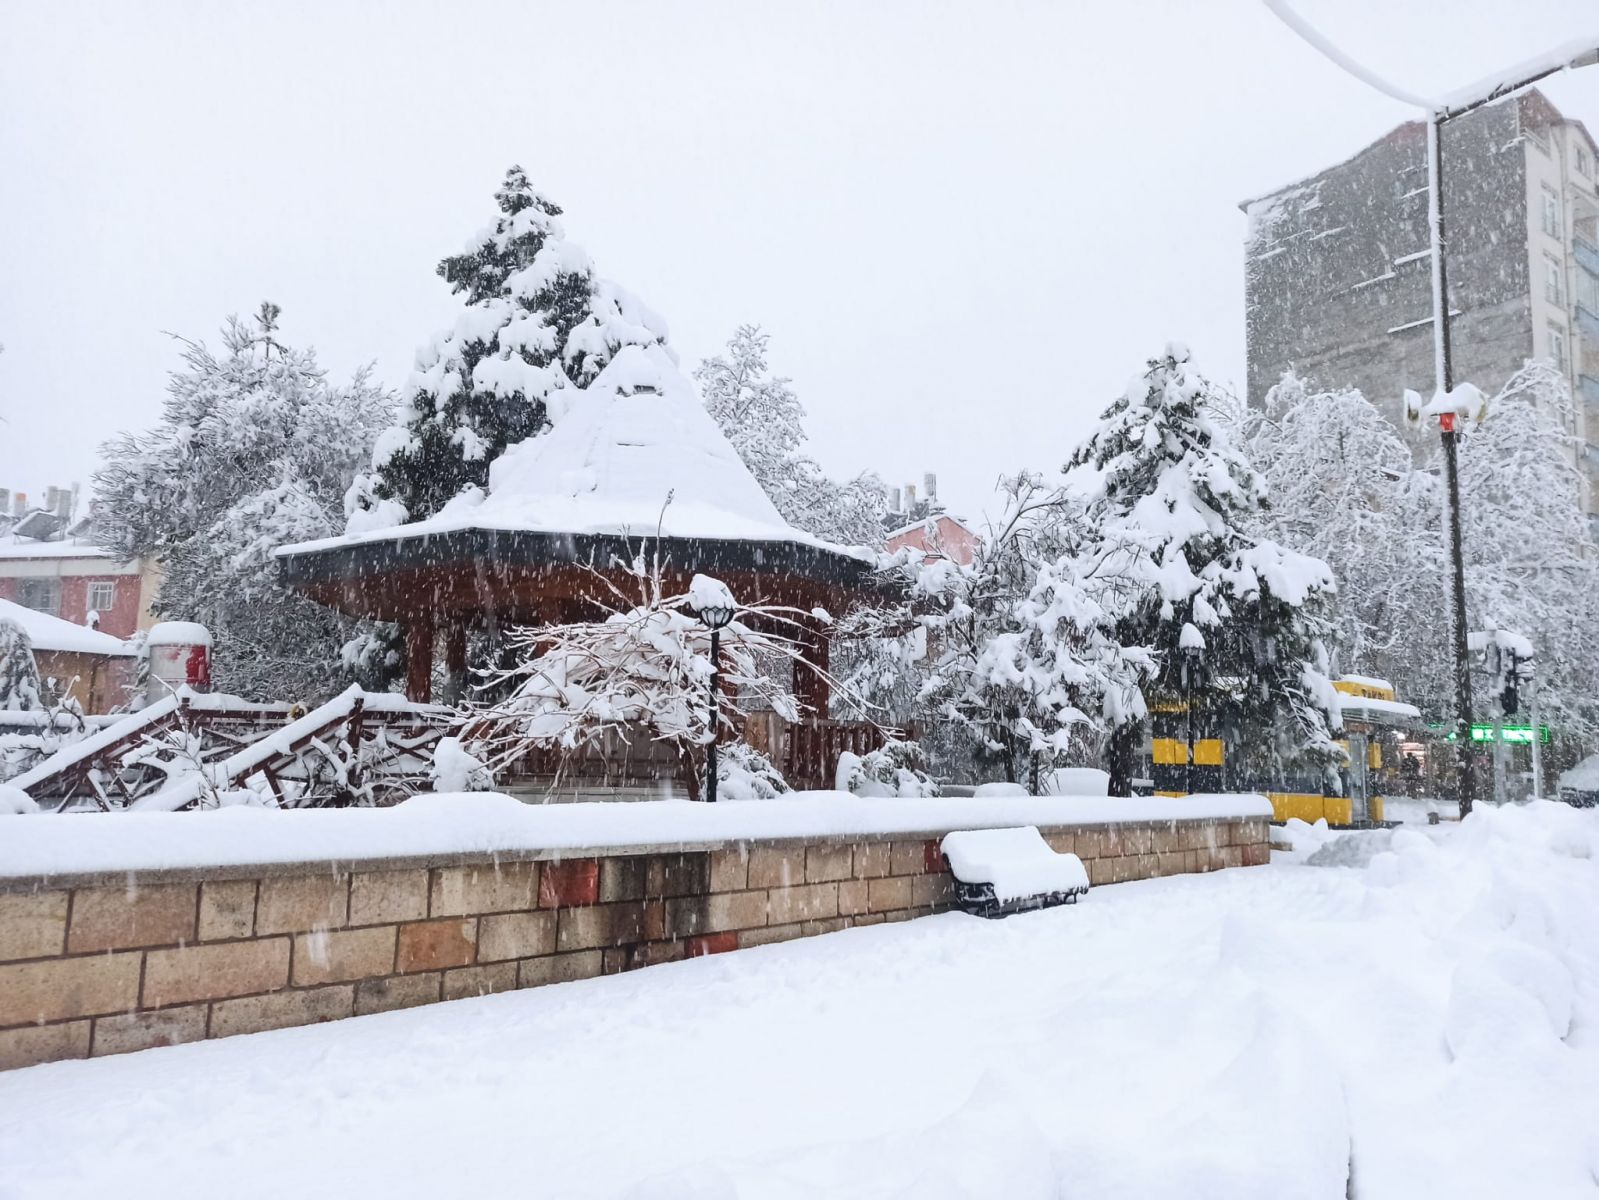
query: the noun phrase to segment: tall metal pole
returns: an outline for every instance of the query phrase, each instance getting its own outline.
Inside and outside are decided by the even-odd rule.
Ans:
[[[1543,785],[1541,743],[1541,731],[1536,670],[1534,667],[1534,673],[1528,682],[1530,694],[1530,719],[1532,727],[1531,760],[1533,779],[1533,798],[1543,798]]]
[[[1471,740],[1472,702],[1458,470],[1458,418],[1450,412],[1440,418],[1445,466],[1452,575],[1456,708],[1456,745],[1459,774],[1459,805],[1462,818],[1470,813],[1475,799],[1475,764]],[[1438,392],[1446,396],[1453,388],[1447,279],[1443,181],[1442,126],[1448,115],[1435,109],[1428,119],[1429,204],[1434,318],[1435,375]]]
[[[717,743],[719,731],[719,629],[712,627],[711,632],[711,650],[712,670],[710,679],[709,702],[711,739],[708,749],[706,802],[717,802]]]

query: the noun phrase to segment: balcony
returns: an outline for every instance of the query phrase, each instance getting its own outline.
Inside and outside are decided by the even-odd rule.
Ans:
[[[1593,274],[1599,275],[1599,247],[1579,236],[1573,239],[1573,249],[1575,258],[1578,265]]]
[[[1579,302],[1574,309],[1575,325],[1583,340],[1589,345],[1599,345],[1599,317],[1585,303]]]
[[[1579,375],[1578,391],[1581,398],[1589,405],[1594,407],[1595,411],[1599,411],[1599,378],[1586,374]]]

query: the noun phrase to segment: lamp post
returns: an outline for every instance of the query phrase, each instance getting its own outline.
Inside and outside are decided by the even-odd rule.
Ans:
[[[1549,76],[1568,69],[1599,64],[1599,37],[1571,43],[1501,72],[1443,100],[1423,98],[1391,84],[1341,51],[1289,8],[1286,0],[1264,0],[1267,7],[1296,33],[1341,68],[1394,99],[1425,110],[1427,117],[1430,246],[1436,392],[1441,399],[1454,390],[1447,283],[1443,177],[1442,128],[1448,121],[1506,97]],[[1471,812],[1476,790],[1473,750],[1470,736],[1473,708],[1463,561],[1457,449],[1459,417],[1452,412],[1439,415],[1445,465],[1452,578],[1454,667],[1456,699],[1456,743],[1460,772],[1460,811],[1462,818]]]
[[[719,676],[720,632],[732,621],[735,610],[731,605],[717,604],[705,604],[697,609],[697,617],[711,632],[711,671],[708,700],[711,739],[708,746],[705,798],[707,802],[715,802],[717,798],[717,746],[719,731]]]

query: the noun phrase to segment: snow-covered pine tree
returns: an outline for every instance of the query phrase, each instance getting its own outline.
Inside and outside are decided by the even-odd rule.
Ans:
[[[199,343],[186,343],[184,369],[172,373],[160,421],[148,431],[118,435],[103,448],[104,466],[96,475],[96,532],[107,549],[120,556],[153,558],[164,573],[154,608],[164,618],[197,621],[210,627],[215,640],[212,675],[218,689],[269,699],[316,699],[348,682],[341,647],[364,628],[278,585],[270,551],[277,545],[335,534],[342,523],[342,498],[393,403],[361,372],[347,386],[331,386],[311,351],[296,350],[278,339],[276,306],[265,304],[251,327],[232,317],[223,329],[220,354]]]
[[[771,375],[767,356],[770,337],[756,325],[744,324],[736,330],[723,353],[703,361],[694,373],[710,413],[788,524],[842,545],[880,546],[883,536],[884,488],[874,474],[863,474],[841,484],[829,478],[817,463],[802,451],[807,438],[804,426],[806,412],[789,379]]]
[[[1113,404],[1067,466],[1078,474],[1086,504],[1081,522],[1072,530],[1074,566],[1111,622],[1119,646],[1149,648],[1157,666],[1143,693],[1155,703],[1192,703],[1203,726],[1239,745],[1246,740],[1279,759],[1322,767],[1341,760],[1337,698],[1330,684],[1325,642],[1332,629],[1326,614],[1336,586],[1327,564],[1252,535],[1248,525],[1267,504],[1266,484],[1229,440],[1223,421],[1225,401],[1191,365],[1186,347],[1170,344]],[[1113,794],[1127,794],[1145,720],[1135,705],[1112,715],[1106,754]]]
[[[21,625],[11,618],[0,616],[0,712],[40,712],[45,710],[41,683],[29,637]]]
[[[499,210],[494,225],[460,253],[440,262],[436,271],[467,305],[453,328],[419,352],[398,422],[379,437],[373,451],[371,474],[358,479],[350,497],[350,527],[355,530],[427,518],[468,488],[487,488],[490,464],[511,444],[538,434],[559,418],[566,393],[591,381],[623,344],[650,345],[665,338],[664,323],[625,291],[595,277],[587,253],[564,237],[560,207],[533,188],[521,167],[511,167],[495,197]]]

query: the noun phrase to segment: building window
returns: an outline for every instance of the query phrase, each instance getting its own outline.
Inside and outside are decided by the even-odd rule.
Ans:
[[[86,610],[103,615],[115,606],[115,582],[93,582],[87,585]]]
[[[1564,333],[1551,327],[1548,331],[1549,356],[1555,367],[1563,373],[1567,368],[1566,341]]]
[[[1592,174],[1591,158],[1587,148],[1579,145],[1575,151],[1575,166],[1578,173],[1586,178],[1591,178]]]
[[[1561,236],[1562,225],[1560,201],[1556,193],[1546,186],[1543,190],[1542,207],[1542,215],[1543,231],[1547,234],[1557,238]]]
[[[19,582],[18,601],[23,607],[51,615],[59,615],[61,596],[60,580],[55,579],[24,579]]]
[[[1549,256],[1545,256],[1546,274],[1546,300],[1552,304],[1563,305],[1562,268],[1556,260]]]

